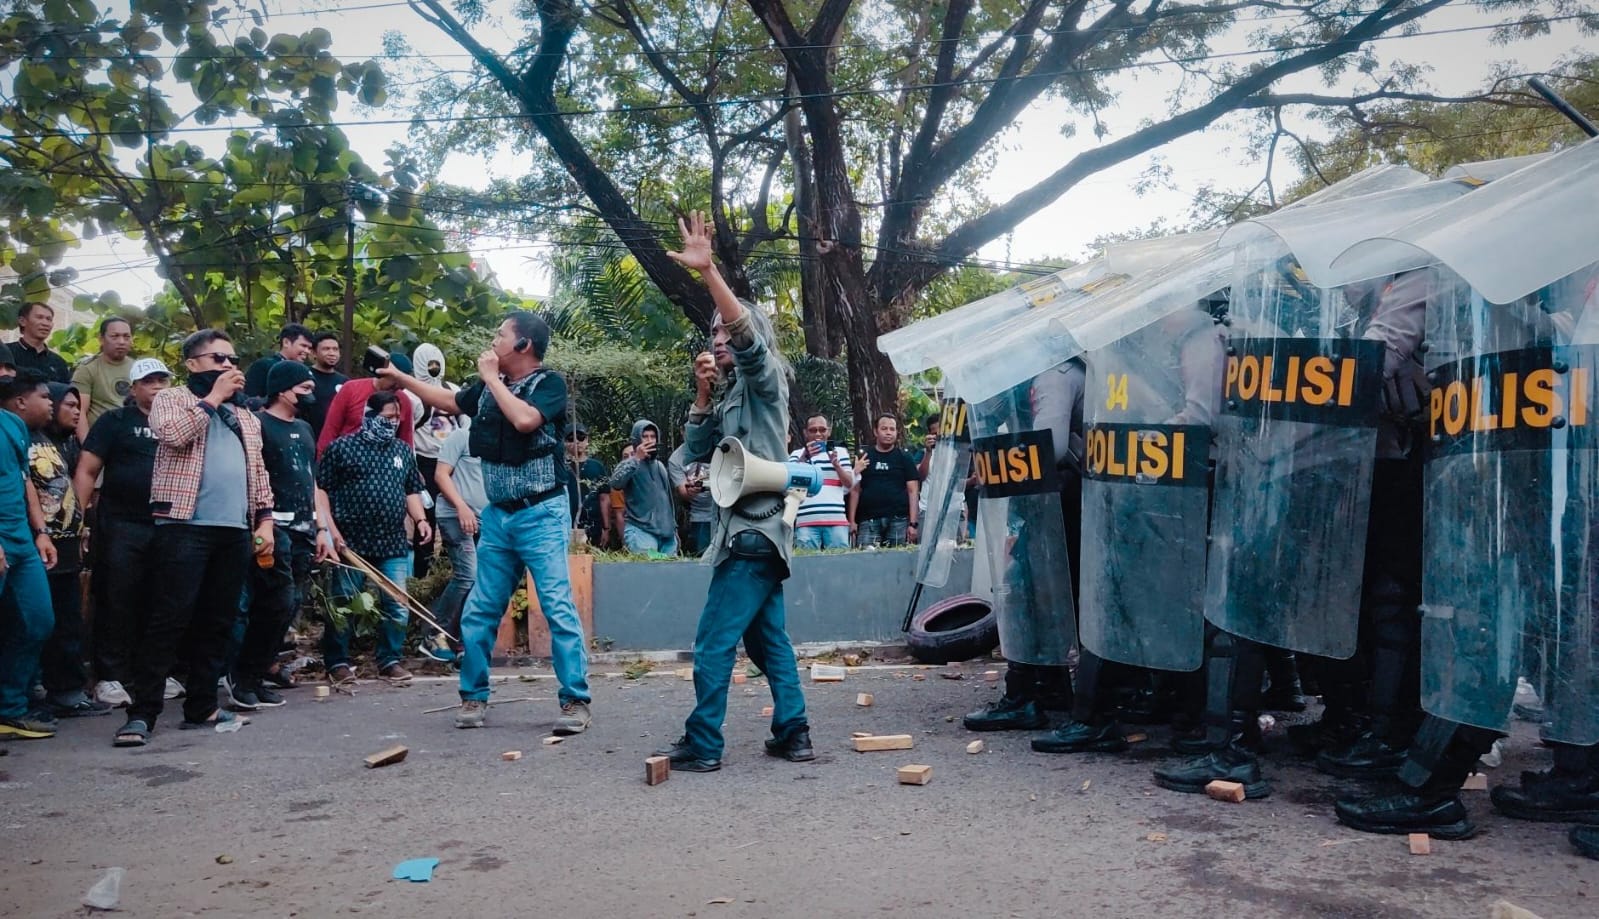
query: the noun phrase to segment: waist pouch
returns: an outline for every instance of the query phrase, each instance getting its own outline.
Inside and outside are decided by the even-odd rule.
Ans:
[[[735,534],[729,542],[729,553],[732,557],[744,559],[767,559],[779,557],[779,551],[773,542],[764,534],[757,530],[747,529]]]

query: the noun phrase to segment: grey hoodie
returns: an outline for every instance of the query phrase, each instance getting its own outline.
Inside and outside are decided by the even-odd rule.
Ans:
[[[659,427],[647,419],[640,419],[633,424],[629,442],[637,446],[646,430],[654,430],[657,435],[657,449],[654,459],[643,462],[635,458],[624,459],[613,470],[610,480],[611,487],[623,489],[626,508],[625,521],[659,539],[668,539],[676,535],[676,520],[668,471],[659,443]]]

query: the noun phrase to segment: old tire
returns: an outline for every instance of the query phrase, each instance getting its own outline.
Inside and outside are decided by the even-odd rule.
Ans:
[[[987,654],[998,645],[997,620],[989,602],[968,594],[951,597],[929,606],[915,615],[907,635],[907,645],[913,657],[922,663],[943,664],[966,660]]]

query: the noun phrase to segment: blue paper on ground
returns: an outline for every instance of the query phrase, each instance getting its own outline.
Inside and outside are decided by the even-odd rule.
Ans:
[[[441,861],[437,858],[418,858],[406,860],[400,863],[394,868],[393,878],[397,880],[407,880],[413,882],[426,882],[431,880],[432,871]]]

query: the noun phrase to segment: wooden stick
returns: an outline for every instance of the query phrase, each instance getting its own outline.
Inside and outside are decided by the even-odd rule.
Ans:
[[[432,618],[431,613],[423,605],[352,549],[345,547],[344,554],[354,568],[365,575],[383,592],[399,603],[435,630],[446,637],[456,641],[461,640],[446,630]]]
[[[521,697],[505,700],[490,700],[490,706],[535,701],[549,701],[551,697]],[[423,710],[422,714],[431,714],[458,709],[461,704],[458,702],[453,704],[445,706]]]

